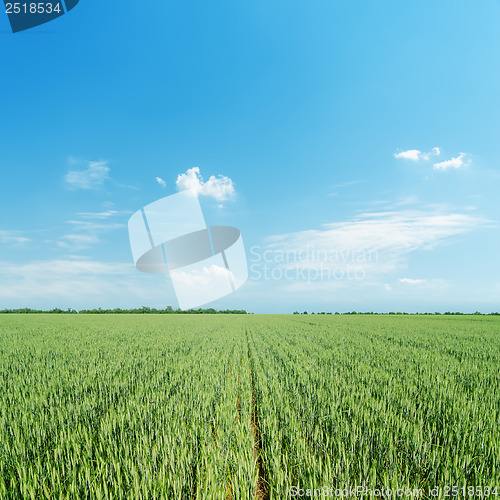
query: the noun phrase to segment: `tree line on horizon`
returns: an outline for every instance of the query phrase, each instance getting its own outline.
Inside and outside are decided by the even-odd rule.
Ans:
[[[402,312],[390,312],[386,313],[378,312],[359,312],[355,311],[349,312],[334,312],[336,313],[328,312],[319,312],[317,313],[313,312],[309,313],[305,311],[301,313],[296,311],[292,314],[297,315],[306,315],[310,314],[325,315],[473,315],[496,316],[500,316],[500,312],[482,313],[479,310],[473,313],[453,312],[448,311],[443,313],[439,312],[418,312],[414,313]]]
[[[127,309],[116,308],[112,309],[104,309],[100,308],[76,310],[71,308],[65,309],[55,308],[48,310],[42,310],[29,308],[7,309],[0,310],[0,314],[253,314],[246,311],[237,309],[217,310],[213,308],[201,309],[203,308],[186,310],[176,309],[169,305],[164,309],[160,309],[143,306],[139,308]],[[418,312],[414,313],[402,312],[390,312],[386,313],[380,312],[359,312],[355,311],[347,312],[312,312],[310,313],[306,311],[302,312],[294,311],[293,315],[379,315],[469,315],[500,316],[500,312],[482,313],[478,311],[473,313],[453,312],[448,311],[443,313],[439,312]]]
[[[178,309],[168,306],[164,309],[158,309],[144,306],[140,308],[128,309],[114,308],[116,309],[104,309],[100,308],[76,310],[71,308],[66,309],[54,308],[50,310],[41,310],[28,308],[10,309],[6,309],[0,310],[0,314],[7,314],[11,313],[16,314],[249,314],[244,310],[217,310],[213,308],[203,309],[194,309],[184,310]]]

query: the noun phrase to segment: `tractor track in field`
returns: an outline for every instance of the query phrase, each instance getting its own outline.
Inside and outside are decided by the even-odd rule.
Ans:
[[[240,422],[241,416],[241,400],[240,396],[241,384],[241,372],[242,358],[240,354],[238,372],[237,393],[237,402],[236,406],[237,416],[237,422]]]
[[[236,413],[235,419],[238,424],[241,418],[241,401],[240,397],[241,377],[241,371],[242,357],[240,353],[238,368],[237,390]],[[231,480],[229,480],[226,489],[226,495],[225,500],[232,500],[233,498],[234,492]]]
[[[259,424],[258,405],[254,374],[253,361],[251,357],[248,335],[248,329],[247,332],[247,354],[250,367],[251,381],[251,427],[254,438],[254,456],[256,457],[257,481],[255,496],[256,500],[269,500],[270,496],[269,491],[269,486],[268,473],[262,457],[262,438]]]

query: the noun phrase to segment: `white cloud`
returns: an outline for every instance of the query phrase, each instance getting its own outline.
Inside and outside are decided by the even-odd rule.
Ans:
[[[92,244],[100,242],[97,233],[103,233],[118,229],[122,229],[128,226],[126,223],[113,222],[108,222],[108,219],[131,213],[130,211],[120,211],[111,210],[103,212],[88,212],[75,214],[82,219],[66,220],[67,224],[71,224],[73,232],[64,236],[57,242],[58,246],[65,248],[73,247],[72,250],[78,250],[87,247]]]
[[[65,222],[71,225],[70,233],[62,236],[56,241],[50,240],[45,241],[48,243],[54,243],[61,248],[64,248],[74,252],[87,248],[100,242],[101,241],[98,235],[117,229],[122,229],[127,227],[126,223],[110,222],[106,219],[130,212],[108,211],[108,212],[92,213],[81,213],[75,214],[86,220],[69,220]]]
[[[352,185],[356,185],[361,183],[365,183],[367,181],[363,180],[355,180],[351,181],[348,181],[336,184],[330,187],[333,189],[339,189],[352,186]]]
[[[109,176],[110,169],[106,161],[97,161],[95,162],[88,162],[88,167],[83,170],[72,170],[68,172],[65,178],[67,184],[71,187],[77,189],[91,189],[100,187]]]
[[[92,244],[97,243],[99,242],[99,238],[95,235],[75,234],[68,234],[63,236],[63,239],[68,241],[72,243],[85,244]]]
[[[77,308],[90,307],[134,307],[145,304],[159,306],[170,303],[175,305],[175,298],[169,289],[164,275],[145,277],[136,271],[133,263],[105,262],[85,260],[65,259],[57,259],[45,261],[32,261],[20,265],[10,262],[0,262],[0,299],[4,307],[73,307]]]
[[[386,283],[385,285],[384,283],[384,289],[389,292],[393,290],[392,289],[391,285],[390,285]]]
[[[415,149],[413,150],[402,151],[393,155],[397,159],[406,159],[414,161],[418,161],[420,159],[421,151]]]
[[[166,183],[162,178],[158,177],[155,178],[155,179],[158,184],[163,188],[167,187],[166,186]]]
[[[232,198],[235,193],[234,185],[231,179],[225,176],[219,175],[218,177],[212,176],[206,181],[204,181],[197,166],[186,171],[187,173],[179,174],[176,181],[176,186],[179,191],[190,190],[199,195],[211,197],[219,201],[224,201]]]
[[[441,240],[450,236],[470,231],[483,221],[470,215],[457,213],[448,214],[414,210],[404,210],[400,211],[361,213],[358,218],[351,221],[329,223],[323,224],[323,229],[303,231],[270,237],[271,245],[285,243],[293,247],[309,244],[331,248],[355,248],[359,250],[377,250],[381,251],[390,249],[402,252],[407,252],[422,248],[428,249],[434,246]]]
[[[400,284],[401,283],[412,285],[424,284],[428,280],[422,279],[416,279],[406,278],[403,278],[399,279]]]
[[[108,231],[116,229],[126,228],[128,224],[122,223],[99,223],[92,221],[69,220],[65,223],[71,224],[79,230],[91,232],[92,231]]]
[[[110,219],[115,218],[132,212],[126,211],[109,210],[102,212],[84,212],[75,214],[82,219],[65,221],[72,226],[71,233],[65,235],[55,242],[59,247],[66,248],[75,251],[83,249],[100,242],[98,235],[104,233],[117,229],[122,229],[128,226],[126,223],[114,222],[107,221]]]
[[[228,280],[233,279],[233,273],[227,269],[216,265],[212,265],[208,267],[206,266],[199,270],[187,272],[180,270],[176,270],[176,282],[188,287],[206,286],[218,281],[222,278]]]
[[[439,147],[434,147],[430,152],[424,153],[419,150],[415,149],[403,151],[394,154],[395,159],[405,159],[415,161],[424,160],[428,160],[432,156],[439,156],[441,152]]]
[[[46,240],[46,243],[55,243],[58,247],[66,249],[71,252],[74,252],[89,248],[91,246],[101,242],[97,235],[93,234],[67,234],[62,236],[59,240],[54,241],[50,240]]]
[[[0,267],[2,274],[6,274],[13,276],[25,277],[29,275],[34,277],[47,276],[51,275],[56,276],[64,276],[68,277],[80,275],[93,276],[91,275],[110,276],[123,274],[125,270],[134,264],[108,263],[95,261],[79,260],[60,260],[56,259],[48,261],[33,261],[20,265],[13,265],[3,262]]]
[[[404,267],[409,253],[421,250],[431,250],[451,237],[469,232],[486,221],[467,214],[418,210],[402,210],[386,212],[364,213],[354,220],[324,224],[321,229],[314,229],[273,236],[267,239],[267,244],[256,252],[262,257],[259,261],[258,257],[250,258],[250,263],[258,261],[261,267],[265,264],[270,268],[305,270],[314,276],[319,272],[341,279],[352,277],[357,280],[360,275],[364,279],[380,277]],[[296,273],[297,278],[301,279],[302,273]]]
[[[86,219],[106,219],[115,216],[130,214],[132,212],[128,211],[122,211],[108,210],[110,211],[100,212],[93,212],[77,213],[76,215]]]
[[[467,155],[466,153],[461,153],[456,157],[442,162],[436,163],[434,164],[434,168],[440,170],[446,170],[452,168],[457,169],[463,166],[465,162],[464,161]]]
[[[22,232],[18,231],[0,230],[0,244],[9,244],[18,245],[28,243],[30,239],[22,235]]]

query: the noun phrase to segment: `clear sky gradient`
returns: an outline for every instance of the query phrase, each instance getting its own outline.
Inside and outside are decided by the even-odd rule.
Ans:
[[[178,305],[169,277],[142,274],[134,269],[126,223],[134,211],[191,183],[198,189],[207,223],[240,228],[248,256],[249,280],[239,291],[209,305],[218,308],[243,308],[255,312],[332,311],[500,311],[499,219],[500,167],[500,1],[409,1],[209,1],[103,2],[82,0],[74,10],[49,24],[12,35],[6,14],[0,14],[1,75],[0,194],[0,307],[122,307]]]

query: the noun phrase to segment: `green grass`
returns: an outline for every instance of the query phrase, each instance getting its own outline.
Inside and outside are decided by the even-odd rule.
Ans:
[[[291,486],[306,488],[368,486],[422,488],[425,499],[429,488],[437,486],[500,486],[500,320],[492,316],[275,316],[1,315],[0,324],[0,498],[113,498],[220,499],[288,498]]]

